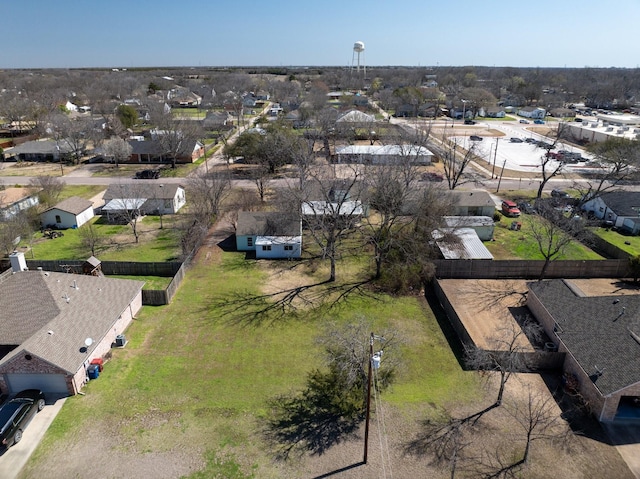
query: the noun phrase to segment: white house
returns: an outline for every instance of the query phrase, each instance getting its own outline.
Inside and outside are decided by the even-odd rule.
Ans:
[[[631,234],[640,234],[640,192],[628,191],[612,191],[606,192],[592,199],[585,202],[582,209],[594,215],[595,217],[604,221],[610,221],[612,225]]]
[[[283,259],[300,258],[302,245],[302,227],[299,215],[276,212],[249,212],[243,211],[238,214],[236,225],[236,247],[238,251],[255,251],[256,259]]]
[[[176,214],[186,203],[186,197],[184,188],[176,184],[163,184],[154,182],[150,183],[122,184],[114,184],[110,185],[102,197],[107,205],[113,200],[120,200],[121,204],[126,199],[131,199],[144,200],[143,202],[137,201],[135,206],[140,209],[141,214],[150,215],[155,215]]]
[[[94,211],[92,202],[76,196],[64,200],[53,207],[50,208],[41,214],[41,222],[44,227],[53,226],[60,229],[75,228],[80,227],[94,217]]]
[[[397,144],[393,145],[350,145],[342,147],[336,149],[336,159],[337,163],[387,164],[407,162],[422,165],[427,165],[431,163],[433,157],[433,153],[423,146]]]
[[[522,117],[534,119],[544,119],[546,115],[546,110],[543,108],[527,106],[525,107],[518,108],[517,115]]]

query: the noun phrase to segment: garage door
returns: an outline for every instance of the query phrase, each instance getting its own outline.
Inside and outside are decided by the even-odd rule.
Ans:
[[[68,385],[67,387],[65,376],[60,374],[6,374],[5,378],[11,393],[16,393],[25,389],[39,389],[46,393],[64,393],[68,394]]]

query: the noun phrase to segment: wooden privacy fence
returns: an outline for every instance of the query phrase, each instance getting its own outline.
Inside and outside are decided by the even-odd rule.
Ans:
[[[188,262],[130,262],[102,261],[101,266],[102,272],[106,275],[115,276],[116,275],[174,277],[165,290],[142,290],[142,301],[144,305],[160,306],[170,303],[184,277]],[[31,270],[42,269],[47,271],[73,273],[82,273],[82,266],[85,261],[73,260],[27,260],[27,267]]]
[[[448,279],[538,279],[542,271],[544,260],[434,260],[437,278]],[[631,276],[628,259],[612,259],[610,260],[573,260],[551,261],[545,274],[545,279],[558,278],[622,278]]]

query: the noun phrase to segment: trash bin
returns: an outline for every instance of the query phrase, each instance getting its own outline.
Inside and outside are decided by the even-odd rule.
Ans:
[[[522,223],[520,222],[516,222],[516,231],[520,231],[522,226]]]
[[[126,344],[126,339],[124,335],[120,334],[121,335],[117,335],[115,341],[115,346],[118,347],[124,347]]]
[[[87,372],[89,379],[97,379],[99,376],[100,372],[100,368],[98,364],[90,364],[87,370]]]
[[[90,364],[95,365],[93,364],[98,365],[99,372],[102,372],[104,363],[103,358],[95,358],[91,360]]]

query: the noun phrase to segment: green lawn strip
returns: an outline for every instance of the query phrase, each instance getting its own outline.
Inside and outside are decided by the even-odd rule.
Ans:
[[[516,219],[508,218],[504,218],[496,224],[494,231],[494,241],[484,243],[491,253],[496,256],[496,259],[514,259],[543,260],[544,258],[539,250],[538,244],[534,238],[530,231],[531,223],[541,219],[536,215],[524,215]],[[602,257],[587,247],[577,241],[573,241],[565,249],[564,253],[555,258],[561,260],[593,260],[602,259]],[[518,231],[509,229],[513,220],[522,223],[521,230]]]
[[[171,277],[147,276],[120,275],[119,275],[105,275],[108,277],[118,279],[128,279],[145,282],[143,289],[148,290],[163,290],[167,288],[173,278]]]
[[[164,228],[160,231],[160,221],[158,217],[148,216],[139,221],[138,226],[141,232],[139,242],[136,243],[130,225],[115,225],[104,223],[99,217],[92,220],[94,225],[105,241],[96,248],[95,256],[104,261],[126,261],[149,262],[176,261],[180,254],[179,239],[181,232],[177,229],[172,227],[178,218],[167,215],[163,217]],[[34,240],[32,244],[32,250],[25,253],[26,259],[53,260],[83,260],[91,256],[91,251],[82,245],[80,229],[68,229],[63,231],[64,236],[59,238],[47,239],[39,232],[34,233]],[[159,229],[155,238],[145,231],[155,230]],[[120,235],[121,240],[116,243],[113,239],[114,235]],[[21,246],[29,246],[27,241],[22,241]]]
[[[87,185],[76,185],[74,186],[65,186],[60,195],[58,201],[64,200],[73,196],[77,196],[88,200],[106,189],[106,186],[93,185],[95,186]]]
[[[619,232],[604,228],[599,227],[590,229],[596,235],[606,241],[614,245],[633,256],[640,254],[640,236],[632,236],[620,234]]]
[[[40,457],[59,439],[66,441],[84,433],[95,422],[113,425],[121,440],[132,451],[167,451],[175,447],[199,447],[204,455],[223,450],[236,456],[246,472],[259,465],[262,477],[273,477],[271,459],[263,451],[259,437],[260,421],[268,412],[268,400],[277,395],[302,390],[309,371],[324,367],[323,354],[316,341],[327,321],[348,322],[362,316],[372,319],[374,330],[394,329],[407,340],[401,349],[403,362],[396,382],[383,398],[398,406],[415,408],[415,404],[470,400],[478,393],[471,374],[462,372],[431,312],[419,298],[379,296],[378,300],[364,296],[356,296],[341,307],[324,314],[312,312],[275,321],[259,321],[220,315],[219,301],[238,291],[256,292],[268,276],[257,264],[236,253],[225,253],[219,266],[197,265],[190,269],[172,304],[162,307],[145,307],[126,332],[129,342],[125,349],[114,351],[102,374],[85,387],[86,396],[70,397],[35,456]]]

